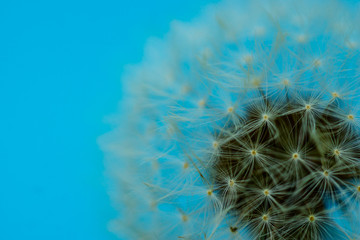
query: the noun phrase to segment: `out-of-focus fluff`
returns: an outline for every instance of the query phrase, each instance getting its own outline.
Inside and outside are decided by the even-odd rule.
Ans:
[[[111,195],[119,213],[119,218],[110,224],[111,230],[126,239],[301,239],[305,240],[332,239],[359,239],[360,235],[360,110],[360,57],[360,13],[357,6],[333,1],[308,0],[300,1],[227,1],[208,7],[200,17],[189,23],[173,22],[169,34],[163,39],[152,39],[147,45],[143,62],[130,68],[124,79],[124,99],[118,119],[118,128],[101,139],[101,145],[107,153],[107,170],[112,179]]]

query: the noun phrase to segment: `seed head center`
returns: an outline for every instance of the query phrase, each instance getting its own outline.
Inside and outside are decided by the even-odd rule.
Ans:
[[[305,108],[306,110],[310,110],[311,109],[311,105],[307,104],[306,103]]]
[[[251,150],[251,154],[252,156],[256,156],[257,155],[257,151],[255,150]]]
[[[263,120],[266,121],[269,119],[269,116],[266,114],[263,115]]]
[[[340,155],[340,151],[337,149],[334,150],[334,155],[339,156]]]
[[[294,153],[292,157],[293,157],[294,160],[298,160],[299,158],[299,154],[298,153]]]
[[[262,217],[263,222],[264,221],[268,221],[268,219],[269,219],[267,214],[264,214]]]

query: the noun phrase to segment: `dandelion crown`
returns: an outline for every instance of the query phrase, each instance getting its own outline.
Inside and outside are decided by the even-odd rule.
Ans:
[[[125,239],[294,239],[312,240],[323,239],[360,239],[360,136],[359,121],[360,39],[359,10],[358,5],[333,1],[227,1],[208,7],[200,17],[189,23],[173,22],[169,33],[163,40],[153,39],[148,42],[143,63],[130,67],[124,79],[124,99],[120,115],[115,118],[120,127],[101,138],[101,145],[107,153],[107,166],[114,183],[110,193],[119,211],[119,218],[110,224],[110,229]]]

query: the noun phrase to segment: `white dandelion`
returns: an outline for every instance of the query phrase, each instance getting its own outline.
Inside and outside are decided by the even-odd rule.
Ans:
[[[225,0],[205,9],[202,15],[191,22],[172,22],[170,33],[163,39],[153,39],[147,43],[144,60],[130,69],[123,79],[125,94],[117,120],[119,127],[100,139],[101,146],[107,154],[106,162],[108,174],[112,181],[110,192],[120,216],[109,224],[111,231],[126,239],[243,239],[280,240],[360,239],[359,225],[360,173],[360,54],[359,6],[334,0],[305,0],[239,1]]]

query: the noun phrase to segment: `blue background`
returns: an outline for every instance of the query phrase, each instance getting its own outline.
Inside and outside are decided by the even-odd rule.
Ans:
[[[108,221],[116,216],[106,192],[106,180],[104,176],[103,155],[96,142],[98,137],[112,129],[104,122],[103,118],[117,111],[118,102],[121,98],[121,76],[124,64],[141,62],[144,44],[149,36],[162,37],[169,29],[169,24],[172,19],[188,20],[197,15],[203,5],[210,2],[205,0],[159,1],[84,1],[37,1],[1,0],[0,5],[0,173],[0,240],[34,239],[38,240],[47,239],[116,239],[114,235],[106,230]]]

